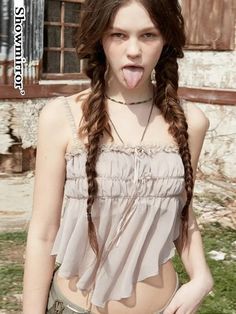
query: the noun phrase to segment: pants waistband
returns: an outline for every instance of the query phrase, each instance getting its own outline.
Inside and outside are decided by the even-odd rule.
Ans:
[[[51,286],[49,295],[49,299],[51,304],[58,300],[63,302],[63,307],[65,307],[63,311],[63,314],[72,314],[76,313],[81,314],[94,314],[89,310],[85,309],[73,303],[65,297],[58,287],[56,279],[56,275],[57,271],[55,271],[54,274]],[[154,314],[163,314],[164,311],[174,296],[180,285],[178,273],[176,271],[176,286],[174,291],[164,307],[153,313]]]
[[[51,296],[53,303],[57,300],[63,302],[63,307],[65,307],[63,311],[63,313],[70,314],[76,313],[83,314],[94,314],[89,310],[85,309],[81,307],[76,304],[72,303],[71,301],[66,298],[60,290],[57,283],[56,278],[57,271],[55,271],[54,274],[51,287],[50,289],[49,298],[49,300]]]

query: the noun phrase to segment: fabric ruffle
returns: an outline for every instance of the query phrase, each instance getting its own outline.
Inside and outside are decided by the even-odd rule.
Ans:
[[[179,150],[178,146],[174,143],[158,143],[149,142],[135,145],[127,143],[126,144],[120,143],[108,142],[99,145],[99,151],[102,152],[121,152],[129,155],[136,152],[143,153],[150,156],[156,154],[156,153],[161,151],[170,152],[176,152],[176,154]],[[86,153],[86,149],[85,144],[81,142],[77,142],[72,151],[71,152],[67,152],[65,155],[66,160],[68,160],[75,155],[80,154]]]
[[[90,302],[97,306],[104,307],[108,300],[118,300],[129,297],[132,293],[133,286],[136,282],[159,273],[160,265],[174,256],[175,252],[173,241],[179,236],[180,214],[184,204],[182,194],[185,185],[184,178],[184,167],[176,146],[143,146],[138,151],[137,146],[131,147],[113,144],[113,146],[103,146],[97,162],[98,195],[95,199],[91,213],[96,229],[99,248],[102,253],[101,260],[97,262],[96,257],[89,244],[87,216],[86,210],[87,204],[87,181],[85,171],[86,154],[84,149],[81,145],[81,150],[66,156],[67,163],[66,172],[65,195],[67,199],[64,209],[64,215],[51,254],[56,255],[56,262],[60,264],[59,273],[62,277],[69,278],[73,276],[80,276],[76,286],[82,290],[86,290],[92,293]]]

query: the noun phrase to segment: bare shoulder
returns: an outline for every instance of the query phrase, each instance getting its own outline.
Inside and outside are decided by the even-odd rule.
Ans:
[[[186,103],[186,116],[188,124],[189,130],[190,135],[195,136],[200,135],[198,136],[204,135],[209,128],[210,124],[208,117],[205,114],[202,109],[199,108],[196,104],[192,103],[188,102],[190,103]]]
[[[77,126],[82,116],[82,103],[87,99],[90,94],[91,90],[91,88],[86,89],[78,93],[71,95],[65,98],[70,106],[76,124]]]
[[[51,146],[57,146],[63,151],[65,147],[68,140],[68,129],[65,116],[65,109],[63,105],[63,97],[58,97],[48,101],[45,105],[41,111],[39,116],[38,131],[38,147],[42,142]]]
[[[70,122],[68,118],[66,105],[66,101],[70,108],[74,120],[77,127],[82,116],[82,110],[81,106],[83,101],[87,98],[90,92],[90,89],[87,89],[82,92],[65,97],[61,96],[48,101],[43,108],[40,113],[39,122],[40,130],[45,132],[40,132],[39,136],[41,134],[47,135],[51,137],[55,136],[55,139],[58,144],[63,146],[63,150],[66,151],[72,140],[72,132]]]
[[[61,97],[56,97],[56,98],[48,100],[45,105],[42,109],[40,113],[40,119],[46,122],[47,121],[45,120],[50,121],[55,124],[59,124],[62,122],[63,118],[63,114],[64,110],[62,107],[63,102],[63,98]]]

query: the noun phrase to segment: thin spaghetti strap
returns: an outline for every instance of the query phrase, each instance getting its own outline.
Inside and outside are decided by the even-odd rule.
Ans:
[[[72,151],[77,150],[80,146],[80,142],[77,133],[77,129],[74,117],[73,116],[70,105],[66,97],[62,97],[64,98],[63,104],[64,103],[66,110],[66,114],[72,131],[73,141]],[[79,125],[80,125],[82,118],[81,119]]]

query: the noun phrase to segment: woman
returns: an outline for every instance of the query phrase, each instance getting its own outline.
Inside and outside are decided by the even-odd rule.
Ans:
[[[47,104],[41,112],[39,121],[33,211],[28,234],[24,281],[24,314],[63,313],[149,314],[153,313],[184,314],[196,313],[203,299],[213,287],[213,279],[205,259],[201,237],[192,207],[192,196],[197,165],[205,134],[209,126],[209,121],[202,111],[194,105],[183,107],[178,97],[178,71],[177,58],[182,58],[185,41],[183,20],[178,2],[174,0],[143,0],[138,1],[106,0],[87,0],[84,5],[78,37],[77,51],[80,58],[87,58],[86,73],[91,80],[91,88],[78,94],[67,97],[59,97]],[[181,286],[171,260],[175,246],[191,280]],[[62,225],[59,224],[64,193],[66,198]],[[54,272],[55,260],[59,267]]]

